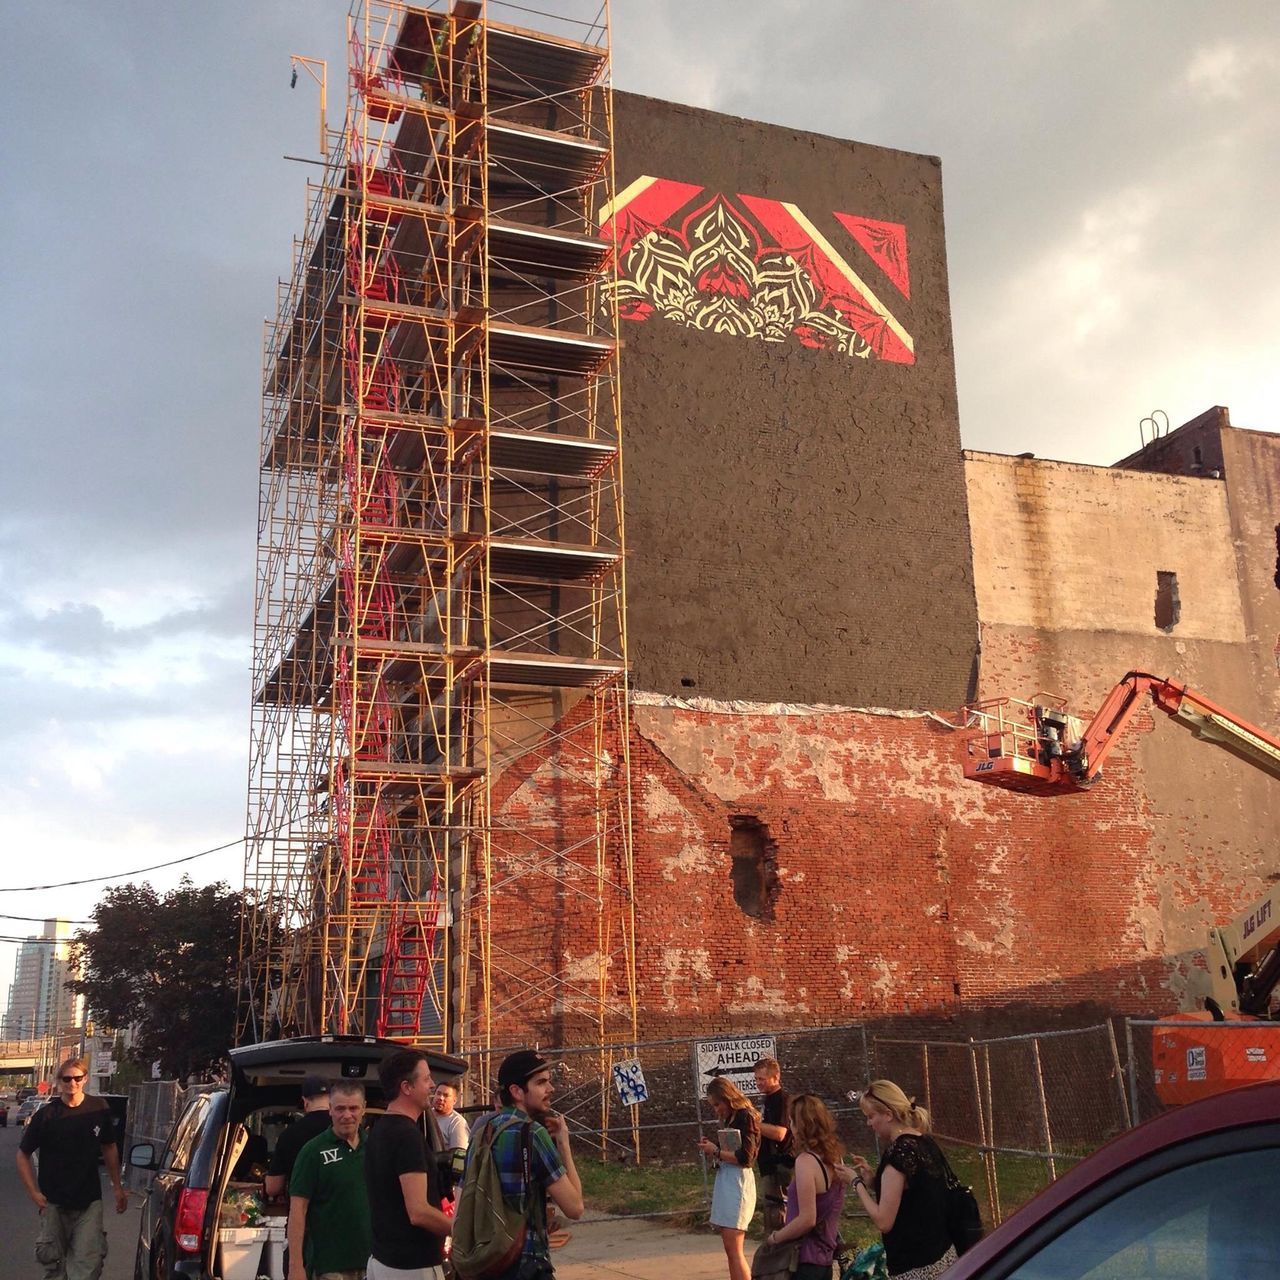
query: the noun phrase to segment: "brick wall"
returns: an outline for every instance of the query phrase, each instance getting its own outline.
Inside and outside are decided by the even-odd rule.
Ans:
[[[1153,1014],[1175,1011],[1199,969],[1195,947],[1214,918],[1234,911],[1250,880],[1244,869],[1205,864],[1201,850],[1162,838],[1156,808],[1140,787],[1140,746],[1160,728],[1145,714],[1112,759],[1105,782],[1086,796],[1060,801],[1029,800],[962,781],[960,735],[931,719],[851,711],[703,710],[649,701],[636,707],[632,744],[639,984],[642,1032],[711,1030],[905,1016],[956,1017],[1003,1007],[1024,1025],[1028,1007],[1041,1009],[1043,1023],[1067,1006]],[[596,972],[595,914],[563,886],[526,877],[510,889],[502,911],[531,966]],[[766,919],[748,917],[735,900],[730,847],[735,818],[762,823],[777,867]],[[504,800],[504,815],[528,823],[533,837],[551,812],[539,806],[553,780],[533,771]],[[588,1033],[550,992],[540,1008],[523,1008],[518,1018],[551,1041]],[[554,777],[560,814],[587,805],[564,769]]]

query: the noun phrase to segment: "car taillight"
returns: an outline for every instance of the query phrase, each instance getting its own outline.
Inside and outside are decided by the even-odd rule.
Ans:
[[[208,1190],[183,1189],[178,1201],[175,1223],[175,1239],[178,1249],[188,1253],[197,1253],[201,1250],[203,1224],[207,1206]]]

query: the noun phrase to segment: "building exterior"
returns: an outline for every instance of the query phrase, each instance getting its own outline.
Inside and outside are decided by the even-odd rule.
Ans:
[[[70,961],[70,926],[63,920],[46,920],[39,935],[32,935],[18,947],[5,1015],[3,1039],[34,1039],[57,1034],[80,1023],[83,1016],[83,997],[68,990],[65,984],[75,977]]]
[[[1204,992],[1202,948],[1210,925],[1234,919],[1276,879],[1280,792],[1274,780],[1142,711],[1091,792],[1063,799],[1026,798],[963,781],[958,706],[884,708],[684,697],[674,682],[636,694],[632,737],[641,1024],[645,1034],[924,1017],[1004,1029],[1125,1014],[1160,1015],[1195,1005]],[[969,452],[963,458],[981,639],[976,690],[981,698],[1055,691],[1087,717],[1121,675],[1134,668],[1182,680],[1275,734],[1280,591],[1276,583],[1280,435],[1234,429],[1217,409],[1113,468]],[[536,821],[546,788],[528,776],[512,797]],[[1197,444],[1214,465],[1186,475],[1175,459]],[[1161,584],[1176,576],[1176,618],[1161,617]],[[549,1010],[545,1034],[562,1030]],[[586,945],[566,930],[566,947]]]
[[[1182,679],[1264,728],[1280,720],[1280,437],[1234,428],[1218,408],[1110,468],[961,451],[938,160],[608,91],[607,32],[530,33],[494,2],[479,9],[370,0],[353,35],[347,131],[333,151],[267,346],[250,882],[271,939],[241,1034],[369,1029],[453,1047],[578,1041],[878,1017],[1064,1017],[1168,1012],[1196,999],[1207,926],[1232,917],[1275,875],[1275,783],[1141,715],[1093,792],[1064,802],[1026,799],[962,781],[961,703],[1051,689],[1086,716],[1131,668]]]

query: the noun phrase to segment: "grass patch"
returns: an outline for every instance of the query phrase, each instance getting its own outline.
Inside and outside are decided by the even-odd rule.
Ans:
[[[709,1215],[708,1193],[711,1181],[705,1181],[700,1164],[645,1161],[638,1167],[584,1157],[578,1164],[589,1215],[656,1216],[665,1224],[688,1228],[706,1227]],[[1003,1218],[1008,1216],[1050,1182],[1045,1162],[1041,1158],[997,1155],[996,1173]],[[983,1212],[984,1221],[990,1229],[991,1219],[986,1172],[981,1155],[970,1148],[945,1144],[946,1154],[958,1177],[973,1188]],[[881,1238],[862,1210],[855,1193],[847,1194],[840,1229],[842,1240],[858,1249]],[[1057,1171],[1060,1176],[1081,1157],[1058,1156]],[[748,1235],[758,1240],[762,1233],[758,1211]]]
[[[667,1214],[680,1225],[692,1226],[707,1222],[708,1208],[703,1174],[700,1165],[644,1163],[637,1167],[585,1158],[577,1165],[589,1213],[611,1215]]]

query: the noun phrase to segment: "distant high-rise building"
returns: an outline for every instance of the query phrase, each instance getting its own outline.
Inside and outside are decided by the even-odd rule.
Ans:
[[[19,946],[4,1021],[4,1037],[14,1039],[33,1038],[55,1033],[82,1021],[83,997],[68,990],[66,984],[74,975],[70,954],[70,926],[65,920],[45,920],[41,934],[31,936]]]

